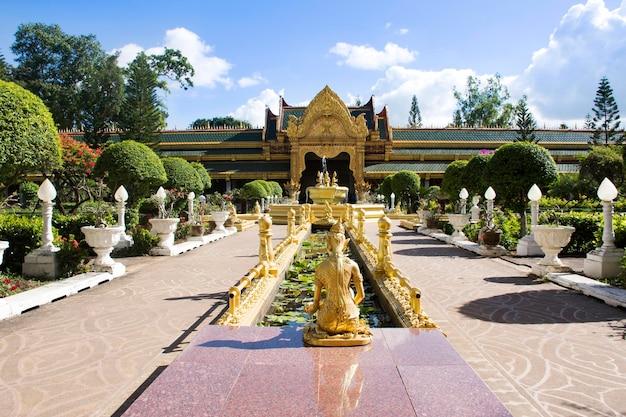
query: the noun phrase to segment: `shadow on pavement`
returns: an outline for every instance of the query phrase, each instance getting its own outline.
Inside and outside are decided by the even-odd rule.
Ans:
[[[491,322],[511,324],[539,324],[564,323],[607,322],[621,320],[626,320],[626,312],[580,294],[567,290],[540,290],[532,291],[509,293],[470,301],[459,308],[459,312],[469,317]]]

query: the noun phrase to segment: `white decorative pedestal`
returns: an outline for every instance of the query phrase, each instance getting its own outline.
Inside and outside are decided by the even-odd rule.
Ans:
[[[532,234],[527,235],[520,239],[517,245],[516,252],[517,256],[527,257],[540,256],[544,256],[543,252],[540,245],[536,242],[534,237],[534,233],[530,233]]]
[[[226,233],[226,230],[224,226],[225,221],[229,218],[231,212],[227,211],[215,211],[211,213],[211,218],[215,223],[215,229],[210,233]]]
[[[97,256],[93,262],[91,267],[94,272],[108,272],[115,276],[119,276],[125,274],[125,266],[122,264],[113,260],[110,255],[114,247],[119,243],[121,235],[124,231],[123,227],[119,226],[100,228],[92,226],[85,226],[80,229],[85,236],[85,240],[90,247],[92,247]]]
[[[600,247],[587,253],[583,268],[584,275],[591,278],[613,278],[619,275],[621,268],[621,261],[624,255],[624,249],[614,247],[604,248]]]
[[[157,247],[151,249],[149,253],[154,256],[171,256],[176,254],[173,249],[175,238],[174,233],[180,220],[179,218],[168,218],[164,219],[150,219],[149,221],[152,226],[152,232],[158,235],[159,241]]]
[[[545,254],[544,258],[532,267],[532,274],[539,276],[544,276],[552,272],[572,272],[571,268],[563,264],[558,255],[564,247],[568,244],[575,229],[574,227],[568,226],[553,226],[540,225],[532,227],[536,242],[539,244]]]
[[[447,243],[452,243],[456,241],[462,241],[467,240],[467,236],[463,232],[463,228],[469,223],[470,215],[466,214],[447,214],[448,220],[450,224],[454,227],[454,232],[446,240]]]

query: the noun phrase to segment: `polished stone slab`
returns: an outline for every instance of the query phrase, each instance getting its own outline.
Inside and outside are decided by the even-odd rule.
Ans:
[[[456,351],[441,332],[435,329],[405,329],[401,328],[373,329],[374,339],[371,345],[351,347],[309,347],[303,345],[301,329],[286,328],[238,327],[206,326],[180,355],[143,393],[126,411],[125,416],[266,416],[270,415],[299,416],[409,416],[425,415],[442,416],[511,416],[509,412]]]

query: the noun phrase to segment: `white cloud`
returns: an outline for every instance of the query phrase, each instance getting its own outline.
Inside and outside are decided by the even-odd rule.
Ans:
[[[205,43],[197,34],[181,27],[166,31],[163,46],[149,48],[144,51],[148,54],[158,54],[162,52],[165,46],[172,49],[178,49],[189,61],[194,68],[195,74],[193,78],[194,86],[199,87],[215,88],[218,85],[222,85],[227,88],[233,87],[233,81],[228,77],[228,73],[232,66],[229,62],[224,59],[211,55],[214,49]],[[128,44],[119,49],[120,55],[118,62],[120,66],[125,66],[134,59],[137,54],[144,49],[140,46],[136,44]],[[175,89],[177,84],[172,84],[171,87]]]
[[[417,53],[401,47],[394,43],[387,43],[382,52],[370,46],[366,45],[353,45],[342,42],[338,42],[328,51],[346,59],[338,61],[338,65],[344,65],[358,69],[375,70],[384,69],[394,65],[405,64],[413,62]]]
[[[283,89],[277,92],[271,89],[265,89],[256,97],[249,98],[246,103],[238,108],[233,113],[229,114],[236,119],[247,121],[254,127],[261,127],[265,125],[265,110],[267,106],[274,114],[278,114],[279,100],[284,93]]]
[[[254,86],[263,83],[267,84],[268,81],[257,72],[256,72],[251,76],[253,77],[244,77],[240,78],[237,82],[238,86],[244,88]]]
[[[439,71],[426,71],[406,68],[399,66],[394,66],[387,70],[384,78],[379,79],[371,90],[375,96],[375,102],[378,110],[384,105],[389,106],[390,123],[396,127],[402,127],[407,125],[410,107],[413,94],[417,98],[424,127],[446,127],[452,120],[452,114],[456,107],[456,100],[453,95],[453,87],[463,90],[470,75],[482,80],[487,78],[491,75],[478,76],[472,69],[446,69]]]
[[[588,0],[586,4],[579,4],[570,8],[551,35],[547,45],[534,53],[530,64],[526,69],[511,85],[511,94],[517,96],[527,94],[534,116],[548,127],[558,126],[561,122],[565,122],[571,127],[581,127],[586,114],[591,112],[598,84],[602,76],[607,76],[614,91],[614,96],[623,109],[626,104],[625,100],[620,103],[620,97],[626,96],[626,80],[622,75],[626,62],[626,1],[618,8],[610,11],[602,0]]]
[[[399,35],[405,35],[409,33],[409,29],[403,28],[402,28],[395,32]]]

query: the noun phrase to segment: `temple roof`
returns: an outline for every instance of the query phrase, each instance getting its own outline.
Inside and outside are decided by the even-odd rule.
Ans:
[[[456,129],[451,128],[437,129],[422,129],[394,128],[392,134],[394,141],[434,142],[442,143],[449,142],[462,142],[503,143],[514,142],[518,136],[514,129]],[[551,143],[576,144],[587,144],[590,139],[591,132],[586,130],[535,130],[535,134],[538,140],[539,145]]]

